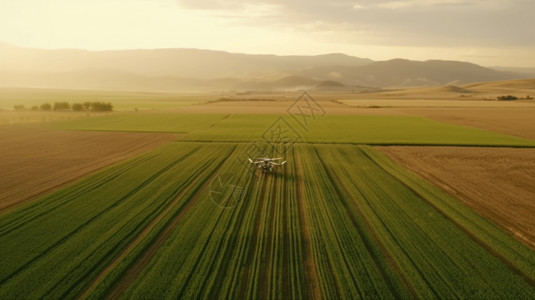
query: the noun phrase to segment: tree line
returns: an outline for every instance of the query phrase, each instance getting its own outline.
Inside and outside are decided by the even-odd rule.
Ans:
[[[510,101],[522,99],[528,100],[532,100],[533,98],[529,95],[528,95],[524,98],[519,97],[511,95],[503,95],[505,96],[501,96],[497,97],[498,100],[503,101]]]
[[[113,111],[113,106],[111,103],[99,102],[93,102],[73,103],[72,105],[68,102],[55,102],[52,104],[48,103],[44,103],[38,106],[36,105],[31,107],[30,110],[35,111],[85,111],[100,112]],[[14,109],[17,111],[27,110],[24,105],[14,105]]]

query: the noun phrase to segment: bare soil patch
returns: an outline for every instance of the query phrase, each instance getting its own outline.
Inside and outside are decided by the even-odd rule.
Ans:
[[[176,135],[171,134],[104,132],[54,131],[28,127],[0,127],[0,213],[4,211],[66,184],[82,176],[117,162],[137,155],[175,139]]]
[[[409,115],[421,116],[441,122],[450,123],[458,125],[474,127],[482,129],[510,135],[531,139],[535,139],[535,108],[427,108],[413,108],[409,109],[399,109],[400,112],[404,112]]]
[[[535,149],[493,148],[447,147],[424,147],[395,146],[391,147],[378,147],[392,159],[401,165],[428,180],[462,201],[476,212],[509,231],[517,238],[533,249],[535,249],[535,197]]]

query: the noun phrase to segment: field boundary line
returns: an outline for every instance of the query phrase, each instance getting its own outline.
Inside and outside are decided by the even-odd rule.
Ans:
[[[308,142],[297,142],[293,145],[335,145],[374,146],[404,146],[427,147],[467,147],[476,148],[508,148],[531,149],[535,149],[535,145],[518,145],[496,144],[470,144],[448,143],[396,143],[374,142],[361,142],[363,143],[355,142],[332,142],[310,141]],[[190,139],[186,138],[174,141],[178,143],[225,143],[248,144],[255,141],[253,139],[249,140],[208,140],[204,139],[200,140],[194,139]]]

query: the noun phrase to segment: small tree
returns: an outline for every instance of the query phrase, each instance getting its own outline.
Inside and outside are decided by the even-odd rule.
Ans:
[[[84,108],[83,104],[78,103],[74,103],[73,105],[72,103],[72,110],[75,111],[83,111],[84,109]]]
[[[113,109],[113,105],[112,107],[111,103],[97,102],[92,102],[91,105],[91,110],[94,111],[102,112],[105,111],[112,111]]]
[[[40,105],[40,110],[45,111],[50,111],[52,109],[52,105],[49,103],[45,103]]]
[[[55,102],[54,104],[54,108],[53,108],[55,111],[60,110],[69,110],[70,108],[70,104],[67,102]]]

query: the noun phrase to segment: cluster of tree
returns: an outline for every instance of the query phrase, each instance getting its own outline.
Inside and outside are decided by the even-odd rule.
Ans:
[[[32,106],[31,109],[33,111],[52,111],[50,110],[59,111],[86,111],[101,112],[112,111],[113,107],[111,103],[97,102],[91,102],[77,103],[71,104],[67,102],[55,102],[53,105],[49,103],[45,103],[38,106]],[[17,111],[21,111],[26,110],[25,105],[15,105],[14,108]]]
[[[497,99],[503,101],[518,100],[518,97],[510,95],[505,95],[507,96],[498,96]]]
[[[497,97],[498,100],[503,101],[520,100],[518,99],[532,100],[533,98],[529,95],[528,95],[524,98],[514,96],[510,95],[504,95],[506,96],[501,96]]]

